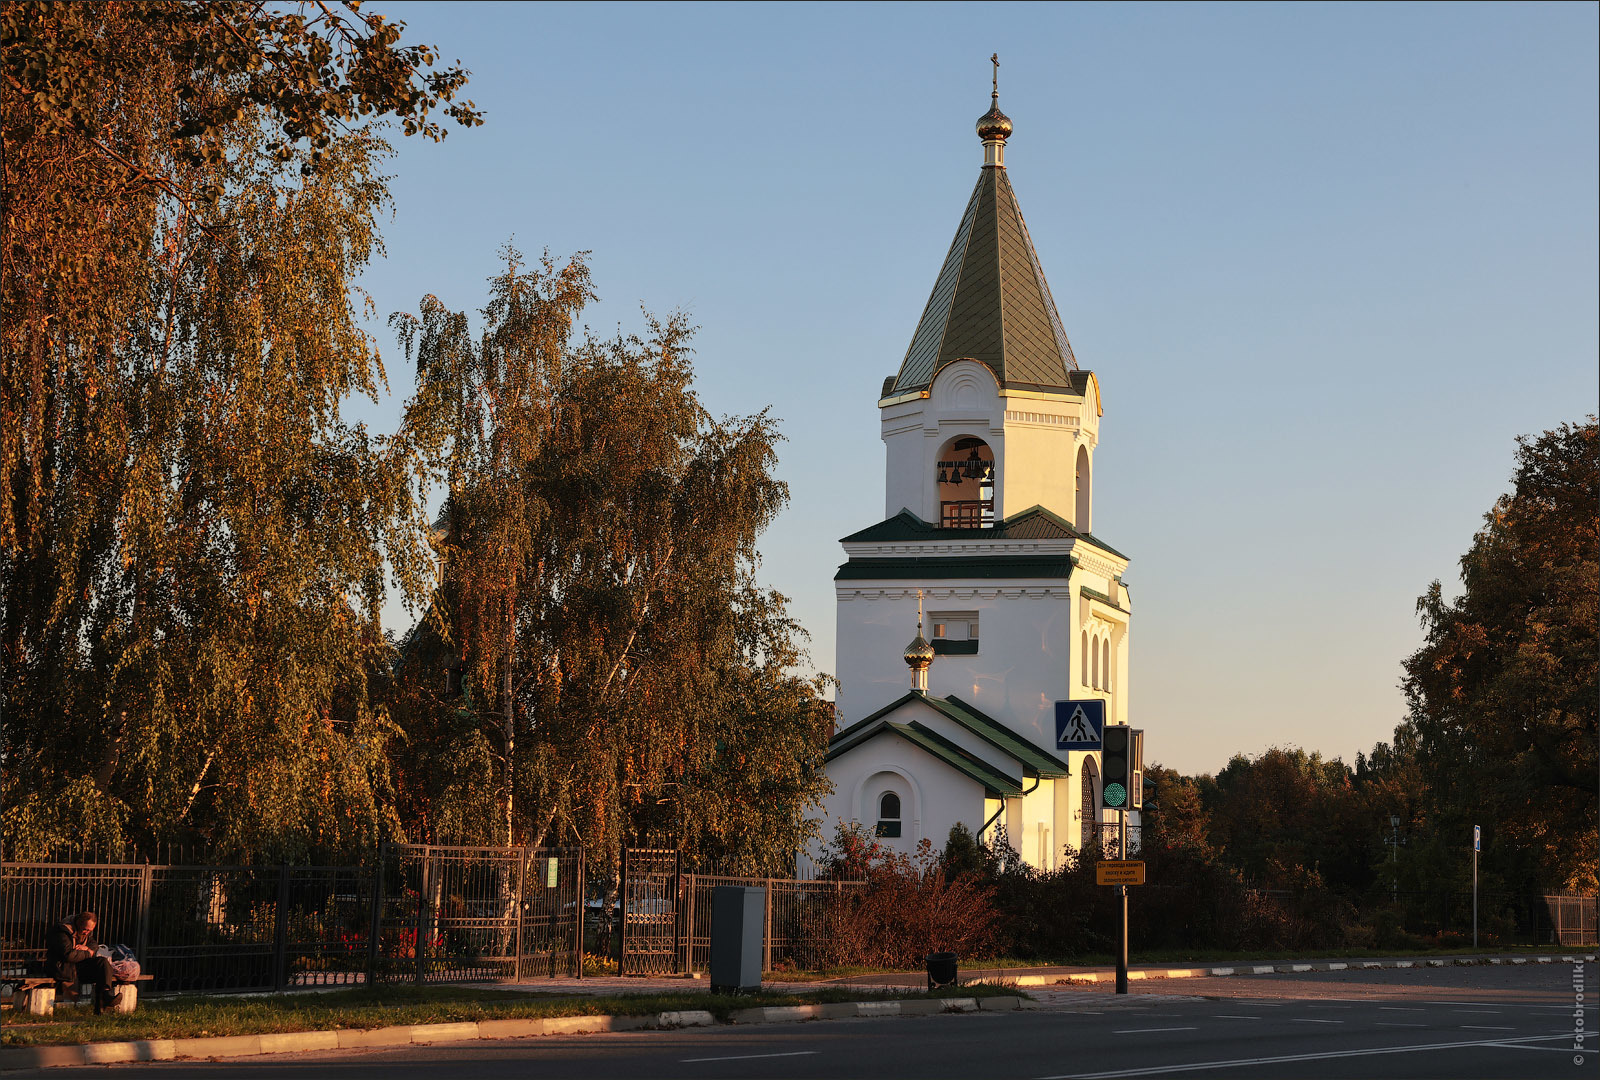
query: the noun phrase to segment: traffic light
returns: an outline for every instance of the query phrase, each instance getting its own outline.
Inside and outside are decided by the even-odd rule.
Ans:
[[[1103,730],[1102,773],[1101,801],[1104,807],[1119,810],[1126,810],[1129,804],[1131,775],[1130,765],[1131,729],[1124,725],[1108,725]]]
[[[1142,748],[1144,731],[1125,726],[1107,724],[1103,732],[1102,775],[1101,800],[1104,807],[1118,810],[1139,809],[1143,803]]]
[[[1142,729],[1131,729],[1130,736],[1129,770],[1130,778],[1129,788],[1130,796],[1130,808],[1139,810],[1144,806],[1145,796],[1143,777],[1143,739],[1144,733]]]

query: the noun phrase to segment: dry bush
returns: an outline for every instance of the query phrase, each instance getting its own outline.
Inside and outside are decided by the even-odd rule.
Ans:
[[[829,913],[825,959],[830,966],[914,967],[932,952],[949,951],[967,957],[992,953],[1001,943],[992,890],[971,873],[948,874],[928,840],[921,841],[914,857],[892,851],[870,837],[862,827],[840,825],[824,861],[830,876],[867,881],[866,889],[844,896]]]

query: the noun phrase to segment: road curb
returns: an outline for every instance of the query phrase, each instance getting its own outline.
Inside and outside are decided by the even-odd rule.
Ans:
[[[0,1050],[0,1070],[181,1059],[215,1059],[348,1048],[435,1044],[476,1039],[492,1039],[716,1025],[714,1014],[705,1010],[684,1010],[639,1016],[588,1015],[405,1026],[235,1036],[13,1048]],[[833,1019],[914,1016],[1037,1008],[1037,1003],[1010,995],[981,998],[920,999],[761,1007],[735,1011],[729,1020],[734,1024],[795,1022]]]
[[[1596,954],[1523,957],[1475,957],[1348,961],[1333,961],[1272,965],[1256,965],[1179,969],[1138,969],[1127,972],[1130,981],[1153,979],[1219,977],[1240,975],[1288,974],[1329,971],[1388,969],[1440,968],[1450,966],[1513,965],[1588,962],[1596,960]],[[1115,972],[1098,971],[1078,974],[1020,976],[1012,980],[1004,980],[1020,987],[1034,987],[1080,983],[1102,983],[1115,981]]]

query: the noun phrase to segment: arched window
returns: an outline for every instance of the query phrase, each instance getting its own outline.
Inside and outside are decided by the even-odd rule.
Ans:
[[[1089,638],[1086,630],[1081,632],[1080,669],[1080,683],[1087,688],[1090,684]]]
[[[1091,531],[1092,493],[1092,484],[1091,467],[1087,448],[1080,445],[1076,456],[1076,501],[1073,525],[1079,530],[1085,532]]]
[[[1102,641],[1102,678],[1103,688],[1109,692],[1112,688],[1110,643],[1109,638]]]
[[[951,439],[941,447],[935,463],[938,495],[940,506],[940,526],[946,528],[980,528],[994,524],[994,452],[982,439],[970,435]]]
[[[883,793],[879,800],[879,812],[875,832],[877,837],[897,838],[901,836],[901,801],[898,794],[892,791]]]
[[[1080,834],[1080,850],[1087,851],[1091,842],[1098,842],[1099,838],[1096,826],[1098,799],[1098,772],[1093,757],[1085,756],[1081,775]]]
[[[1092,685],[1094,689],[1099,689],[1101,685],[1099,639],[1097,635],[1091,642],[1090,652]]]

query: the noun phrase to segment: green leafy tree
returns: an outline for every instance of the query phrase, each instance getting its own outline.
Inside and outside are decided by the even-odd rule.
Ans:
[[[1497,501],[1461,562],[1462,595],[1447,602],[1437,580],[1417,603],[1427,637],[1423,646],[1406,661],[1404,683],[1410,714],[1398,733],[1416,747],[1417,764],[1427,783],[1425,835],[1451,855],[1449,876],[1460,879],[1469,863],[1458,854],[1468,848],[1473,823],[1487,826],[1485,863],[1514,887],[1595,888],[1597,851],[1597,714],[1600,710],[1600,683],[1597,679],[1597,500],[1600,496],[1600,438],[1593,415],[1584,424],[1568,424],[1518,442],[1513,490]]]
[[[378,623],[387,567],[410,594],[426,597],[433,572],[413,451],[344,421],[340,409],[350,394],[376,395],[385,377],[374,348],[357,323],[355,276],[380,245],[374,222],[389,198],[380,170],[387,148],[371,122],[389,115],[427,136],[443,134],[427,115],[461,88],[461,71],[430,71],[431,52],[398,45],[398,27],[353,6],[171,3],[7,4],[0,15],[4,105],[3,348],[0,352],[0,709],[5,714],[3,804],[11,849],[22,854],[64,841],[207,837],[221,855],[262,859],[363,843],[388,827],[385,742],[392,732],[378,697],[391,652]],[[478,116],[466,105],[447,107],[468,124]]]

